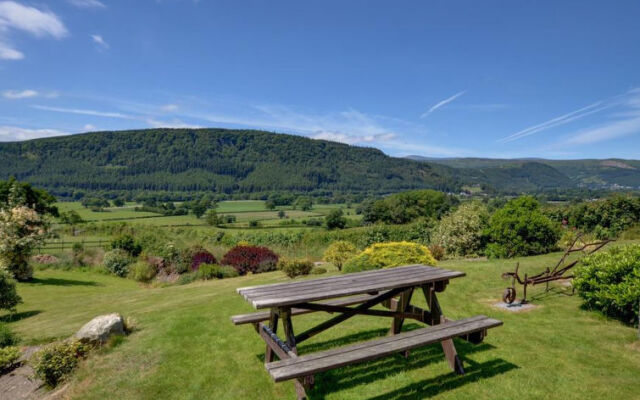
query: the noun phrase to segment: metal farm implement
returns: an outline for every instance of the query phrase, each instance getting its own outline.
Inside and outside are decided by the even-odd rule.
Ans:
[[[553,269],[547,268],[545,271],[533,276],[529,276],[525,273],[523,279],[519,274],[519,263],[517,263],[514,272],[506,272],[502,274],[502,279],[507,279],[511,278],[511,286],[504,290],[502,296],[503,301],[508,304],[512,304],[516,298],[516,291],[515,286],[516,282],[523,286],[523,298],[521,302],[523,304],[527,302],[527,286],[534,286],[545,282],[546,286],[545,292],[549,290],[549,282],[553,281],[573,278],[573,275],[564,275],[580,262],[581,258],[573,261],[565,265],[565,261],[572,253],[579,252],[584,252],[584,256],[590,255],[601,249],[607,244],[615,240],[609,239],[585,244],[580,247],[575,247],[576,243],[581,239],[582,234],[578,234],[576,238],[562,256]]]

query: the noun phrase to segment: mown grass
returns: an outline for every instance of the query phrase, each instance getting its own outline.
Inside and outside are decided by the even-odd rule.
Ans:
[[[455,341],[468,374],[459,377],[450,372],[438,344],[414,351],[408,360],[398,356],[323,373],[316,377],[316,388],[309,393],[311,399],[420,399],[430,397],[442,399],[603,399],[634,399],[640,391],[640,350],[636,343],[636,330],[580,308],[580,299],[563,286],[554,283],[549,294],[536,287],[529,293],[537,308],[524,313],[510,313],[493,307],[506,283],[500,279],[500,273],[511,269],[518,260],[523,271],[537,272],[556,260],[558,254],[504,261],[446,261],[441,266],[466,272],[466,277],[453,280],[440,298],[445,314],[454,318],[483,314],[503,320],[505,325],[493,330],[480,346]],[[253,310],[235,291],[236,287],[288,280],[279,272],[162,288],[144,288],[132,281],[90,272],[37,270],[35,282],[18,285],[25,303],[18,307],[18,320],[9,323],[25,343],[36,343],[66,337],[96,315],[116,311],[137,320],[138,329],[116,348],[95,354],[84,363],[71,380],[68,396],[78,399],[118,398],[135,399],[270,399],[295,398],[292,383],[274,384],[262,366],[264,345],[250,326],[232,326],[229,316]],[[300,346],[301,353],[372,338],[386,333],[390,320],[371,317],[356,317]],[[294,318],[295,328],[300,331],[326,318],[321,313]],[[413,328],[418,325],[410,322],[405,328]]]

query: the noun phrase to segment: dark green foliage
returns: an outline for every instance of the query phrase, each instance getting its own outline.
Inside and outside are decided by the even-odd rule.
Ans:
[[[307,196],[301,196],[295,201],[294,205],[294,209],[298,209],[303,211],[307,211],[311,210],[313,206],[313,202],[311,198]]]
[[[214,279],[222,279],[235,277],[239,276],[237,270],[231,266],[222,266],[214,264],[202,264],[198,270],[197,275],[199,279],[207,280]]]
[[[14,311],[16,306],[23,301],[22,300],[16,290],[16,282],[10,275],[6,270],[0,269],[0,310],[5,310]]]
[[[89,208],[93,210],[102,210],[105,208],[110,206],[110,205],[107,199],[96,197],[84,197],[81,202],[81,203],[84,207]]]
[[[298,276],[307,275],[310,273],[314,265],[312,261],[308,260],[281,260],[278,266],[289,278],[294,278]]]
[[[380,222],[392,224],[404,224],[419,218],[439,218],[447,212],[455,200],[441,192],[433,190],[414,190],[395,194],[376,201],[365,203],[362,205],[363,223],[373,223]]]
[[[278,213],[278,217],[281,219],[285,217],[286,215],[285,211],[283,210],[279,210]]]
[[[15,193],[13,195],[21,198],[20,204],[30,207],[40,214],[49,214],[54,216],[58,216],[58,209],[53,205],[56,201],[55,197],[43,190],[34,188],[29,183],[23,182],[17,182],[13,177],[6,181],[0,181],[0,209],[8,204],[12,189]],[[0,160],[4,160],[0,164],[0,170],[4,169],[5,165],[4,159],[0,155]],[[6,176],[14,176],[10,173],[7,173]]]
[[[60,213],[59,218],[60,218],[60,222],[64,224],[75,225],[79,224],[84,222],[84,221],[80,215],[75,211],[74,210],[70,210],[70,211]]]
[[[640,246],[613,247],[582,259],[582,265],[576,269],[573,283],[580,296],[585,300],[585,304],[588,308],[598,310],[609,316],[619,319],[630,324],[637,324],[640,301]]]
[[[325,218],[325,223],[328,229],[332,230],[333,229],[341,229],[345,228],[347,221],[343,214],[342,209],[335,209],[330,212]]]
[[[530,196],[524,196],[510,201],[503,207],[494,213],[490,220],[487,235],[491,243],[487,246],[486,253],[489,257],[504,258],[542,254],[552,251],[555,247],[560,236],[560,227],[541,212],[539,202]]]
[[[289,192],[310,193],[315,191],[353,193],[373,192],[379,194],[417,188],[433,188],[443,190],[457,190],[459,185],[450,168],[389,157],[377,149],[359,147],[296,136],[248,130],[202,129],[154,129],[132,131],[92,133],[11,143],[0,143],[0,179],[13,176],[47,189],[62,197],[72,197],[80,191],[87,193],[101,192],[114,197],[139,191],[160,193],[169,192],[176,197],[185,197],[189,193],[216,193],[227,194]]]
[[[640,223],[640,198],[636,198],[628,196],[617,195],[607,199],[591,202],[584,202],[571,207],[566,213],[566,217],[570,225],[579,229],[584,232],[594,232],[600,237],[616,236],[626,229],[635,224]]]
[[[117,207],[121,207],[124,206],[125,202],[124,200],[120,198],[117,198],[112,201],[113,206]]]
[[[111,241],[110,245],[111,249],[120,249],[126,251],[129,255],[133,257],[137,257],[142,251],[142,245],[129,234],[123,234]]]
[[[222,218],[218,216],[217,212],[215,210],[211,209],[206,212],[205,219],[208,225],[212,226],[216,226],[222,223]]]
[[[257,220],[250,220],[249,222],[249,226],[252,227],[258,227],[259,225],[259,221]]]
[[[34,368],[37,376],[41,378],[48,386],[54,387],[63,380],[77,367],[79,360],[85,358],[91,347],[78,341],[62,342],[52,344],[39,351],[35,356]]]
[[[18,342],[18,337],[14,334],[6,323],[0,322],[0,348],[10,346],[16,345]]]

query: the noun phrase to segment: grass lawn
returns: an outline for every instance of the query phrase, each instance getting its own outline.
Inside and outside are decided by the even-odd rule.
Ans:
[[[445,314],[454,318],[483,314],[503,320],[504,326],[491,330],[484,343],[477,346],[455,341],[468,374],[456,377],[449,369],[438,344],[412,352],[408,360],[395,356],[319,374],[316,378],[316,388],[309,393],[311,399],[420,399],[430,397],[441,399],[634,399],[640,392],[640,352],[635,329],[580,309],[580,299],[561,285],[553,283],[551,292],[545,294],[542,287],[531,290],[530,295],[537,309],[521,313],[511,313],[493,308],[507,282],[500,280],[500,273],[511,268],[519,260],[523,271],[538,271],[557,259],[557,254],[504,261],[451,261],[440,263],[443,267],[465,271],[466,277],[453,280],[440,298]],[[293,383],[274,384],[263,367],[264,344],[250,326],[233,326],[228,318],[233,314],[251,312],[252,308],[234,291],[238,287],[288,280],[280,272],[161,288],[145,288],[132,281],[91,272],[46,270],[36,272],[36,281],[19,285],[18,291],[25,301],[18,308],[20,319],[9,324],[28,344],[69,336],[95,315],[116,311],[137,320],[138,329],[116,348],[94,354],[84,363],[71,380],[69,395],[77,399],[99,399],[117,397],[125,399],[269,399],[295,398]],[[356,317],[315,337],[299,347],[302,353],[385,335],[390,320],[372,317]],[[318,313],[293,318],[295,327],[299,332],[327,317]],[[417,328],[417,323],[408,323],[405,328]]]

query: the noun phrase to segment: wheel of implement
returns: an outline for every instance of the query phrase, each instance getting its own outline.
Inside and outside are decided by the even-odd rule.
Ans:
[[[514,288],[506,288],[503,292],[502,296],[502,300],[506,303],[509,304],[513,303],[516,297],[516,292]]]

